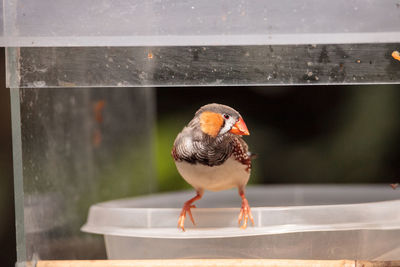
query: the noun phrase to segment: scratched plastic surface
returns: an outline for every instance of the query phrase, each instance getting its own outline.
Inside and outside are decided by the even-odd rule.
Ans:
[[[12,88],[33,87],[109,87],[160,86],[222,86],[259,85],[362,84],[400,83],[400,62],[391,57],[392,51],[400,49],[397,44],[373,43],[367,44],[312,45],[212,46],[195,47],[191,46],[169,47],[95,47],[11,48],[7,49],[8,67],[8,85]]]
[[[97,204],[91,207],[87,222],[83,227],[83,231],[105,235],[105,242],[109,259],[159,258],[267,258],[320,259],[338,259],[349,258],[354,259],[389,260],[400,259],[400,214],[398,210],[400,203],[400,195],[388,185],[376,186],[341,186],[272,186],[248,187],[247,194],[255,220],[255,227],[250,226],[245,230],[238,229],[237,221],[240,204],[240,199],[235,190],[213,193],[208,192],[195,205],[199,208],[192,210],[197,226],[193,226],[188,218],[186,224],[187,232],[182,232],[176,228],[181,205],[192,196],[194,192],[182,192],[111,201]]]
[[[294,44],[361,43],[400,42],[400,27],[399,4],[397,0],[304,0],[300,1],[284,0],[227,0],[207,1],[187,0],[183,1],[171,0],[152,0],[148,1],[132,0],[39,0],[33,1],[3,0],[4,17],[1,21],[4,32],[0,39],[0,45],[17,47],[28,46],[158,46],[198,45],[237,45]]]
[[[105,257],[103,242],[100,238],[82,233],[79,229],[84,222],[89,206],[93,203],[118,198],[150,193],[154,187],[152,144],[153,115],[153,97],[151,88],[134,88],[124,89],[102,88],[60,89],[43,88],[39,89],[12,89],[14,152],[17,241],[18,262],[28,261],[35,258],[46,259],[92,259]]]

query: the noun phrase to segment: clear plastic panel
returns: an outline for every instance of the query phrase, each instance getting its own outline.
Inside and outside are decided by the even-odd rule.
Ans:
[[[400,63],[391,57],[392,52],[400,48],[395,44],[343,44],[338,45],[256,46],[158,47],[102,47],[80,48],[22,48],[8,49],[9,83],[10,87],[105,87],[112,86],[119,87],[142,86],[190,86],[229,85],[233,86],[246,85],[286,85],[309,84],[351,84],[400,83]]]
[[[18,47],[27,46],[168,46],[191,45],[254,45],[277,44],[311,44],[400,42],[400,27],[399,4],[397,0],[335,0],[304,0],[300,1],[284,0],[228,0],[206,1],[187,0],[183,1],[171,0],[130,1],[122,0],[42,0],[30,1],[10,0],[4,2],[5,37],[1,45]]]
[[[11,89],[13,116],[14,154],[18,250],[18,262],[36,259],[92,259],[106,256],[101,238],[84,234],[78,230],[84,222],[89,206],[98,201],[107,200],[152,192],[155,187],[155,180],[153,162],[153,126],[154,118],[152,88],[115,88],[55,89],[47,88],[35,89]]]

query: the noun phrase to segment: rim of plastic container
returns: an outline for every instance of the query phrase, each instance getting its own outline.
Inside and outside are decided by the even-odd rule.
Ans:
[[[115,207],[111,206],[122,202],[149,199],[148,197],[115,200],[96,204],[90,208],[87,223],[80,229],[84,232],[114,236],[129,237],[158,238],[186,239],[195,238],[225,238],[306,232],[325,231],[374,230],[400,230],[400,193],[399,199],[373,202],[350,204],[295,206],[253,207],[252,212],[255,219],[255,226],[249,225],[244,231],[237,226],[237,217],[239,213],[239,208],[197,208],[192,211],[198,225],[194,227],[188,218],[185,223],[186,231],[184,232],[177,228],[177,219],[180,212],[180,208],[159,208]],[[174,193],[160,195],[167,197]],[[119,222],[114,221],[119,217]]]

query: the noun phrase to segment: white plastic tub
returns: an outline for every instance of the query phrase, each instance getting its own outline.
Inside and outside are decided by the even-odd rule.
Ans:
[[[81,229],[86,232],[104,234],[108,258],[113,259],[156,259],[179,258],[259,258],[334,259],[400,260],[400,191],[392,189],[389,185],[365,186],[344,185],[342,186],[269,186],[249,187],[246,194],[250,203],[255,220],[255,226],[242,231],[237,225],[240,203],[240,198],[235,190],[214,193],[206,192],[203,198],[196,203],[198,208],[193,210],[193,215],[197,225],[193,226],[188,218],[185,224],[187,231],[183,232],[177,229],[177,221],[182,204],[194,195],[194,192],[181,192],[118,200],[96,204],[90,208],[87,222]]]

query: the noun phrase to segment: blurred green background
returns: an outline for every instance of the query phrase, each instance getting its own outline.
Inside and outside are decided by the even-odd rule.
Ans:
[[[245,137],[251,150],[259,156],[255,161],[250,183],[276,184],[281,183],[392,183],[400,182],[400,85],[370,85],[368,86],[307,86],[285,87],[208,87],[186,88],[160,88],[156,90],[157,104],[157,117],[155,143],[157,164],[158,191],[178,190],[191,187],[179,176],[170,154],[171,147],[177,134],[189,121],[197,109],[204,104],[215,102],[229,105],[241,113],[252,135]],[[15,262],[15,237],[13,195],[9,89],[4,88],[4,48],[1,53],[0,108],[0,242],[2,246],[0,250],[0,261],[3,266],[13,266]]]

